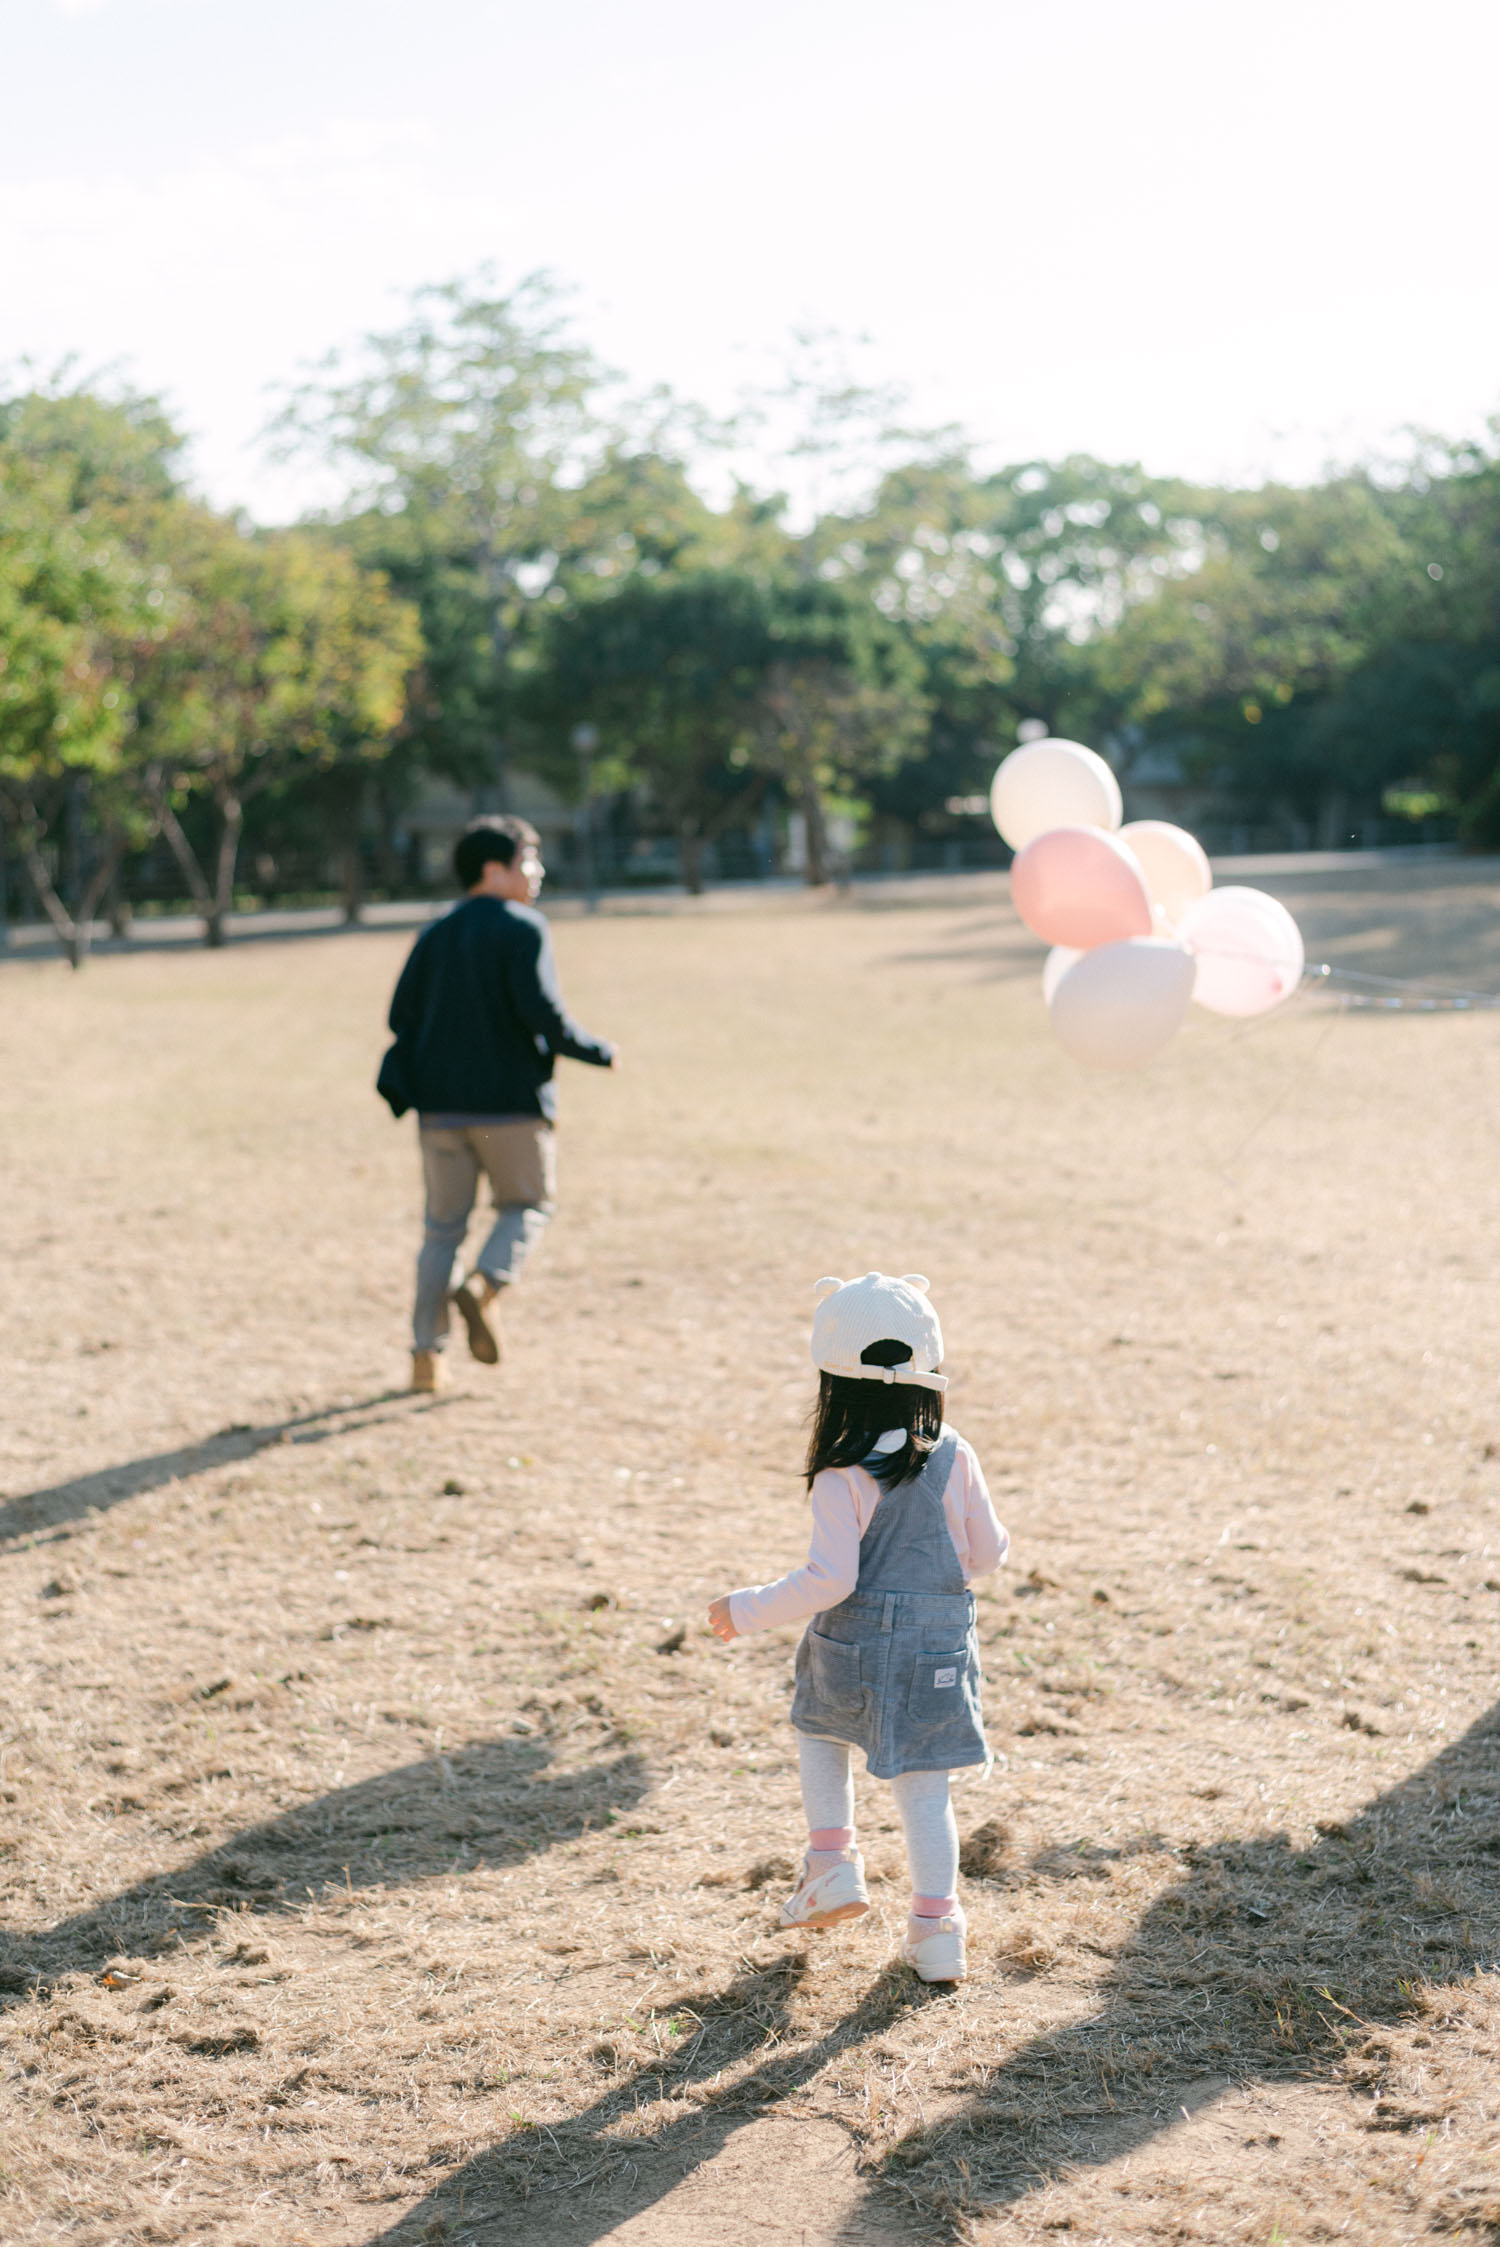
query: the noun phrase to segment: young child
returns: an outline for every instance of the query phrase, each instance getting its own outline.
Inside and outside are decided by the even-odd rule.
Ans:
[[[989,1762],[980,1709],[981,1675],[970,1581],[1000,1565],[1008,1547],[973,1450],[941,1417],[942,1337],[924,1277],[870,1273],[855,1281],[821,1280],[810,1351],[821,1378],[806,1466],[814,1521],[808,1562],[770,1585],[733,1591],[710,1604],[709,1625],[726,1644],[741,1634],[811,1617],[797,1651],[791,1721],[799,1734],[801,1788],[810,1836],[802,1876],[781,1912],[782,1924],[819,1928],[862,1915],[869,1907],[861,1857],[855,1845],[852,1748],[862,1748],[870,1775],[890,1780],[904,1832],[913,1893],[902,1957],[927,1982],[959,1981],[966,1974],[964,1917],[957,1897],[958,1837],[949,1795],[950,1770]]]

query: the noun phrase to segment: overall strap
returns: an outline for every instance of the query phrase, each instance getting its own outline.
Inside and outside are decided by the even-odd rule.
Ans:
[[[866,1598],[873,1593],[952,1594],[964,1590],[962,1572],[947,1527],[942,1500],[957,1452],[957,1438],[945,1432],[917,1478],[884,1491],[861,1541],[857,1591]]]
[[[956,1434],[945,1427],[914,1485],[925,1496],[933,1498],[941,1503],[957,1457],[958,1439]]]
[[[941,1500],[952,1472],[957,1453],[958,1441],[956,1433],[945,1428],[916,1477],[900,1486],[904,1492],[922,1491],[926,1495],[935,1495]],[[886,1488],[879,1470],[889,1463],[889,1455],[873,1451],[861,1463],[884,1492]]]

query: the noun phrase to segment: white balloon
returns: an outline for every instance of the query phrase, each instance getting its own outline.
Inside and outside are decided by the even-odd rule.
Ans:
[[[1001,761],[991,786],[990,805],[993,821],[1004,840],[1017,852],[1044,832],[1063,826],[1097,827],[1112,831],[1120,826],[1123,808],[1118,782],[1102,756],[1082,745],[1052,737],[1025,743]]]
[[[1166,1044],[1180,1026],[1193,995],[1195,971],[1194,959],[1180,944],[1156,938],[1133,938],[1106,944],[1085,953],[1061,979],[1050,1004],[1051,1024],[1060,1044],[1071,1057],[1086,1066],[1103,1070],[1122,1070],[1141,1066]]]
[[[1197,959],[1194,999],[1208,1010],[1233,1017],[1252,1017],[1269,1011],[1299,986],[1306,960],[1303,941],[1295,920],[1279,900],[1250,887],[1229,886],[1213,890],[1186,911],[1177,933]]]
[[[1049,1006],[1062,979],[1073,965],[1084,956],[1082,950],[1072,947],[1058,945],[1051,949],[1044,964],[1042,979],[1043,999]]]
[[[1175,924],[1192,904],[1208,893],[1213,881],[1208,858],[1195,838],[1185,830],[1163,821],[1144,820],[1127,823],[1120,831],[1120,838],[1132,848],[1140,863],[1153,904],[1161,907],[1169,922]]]

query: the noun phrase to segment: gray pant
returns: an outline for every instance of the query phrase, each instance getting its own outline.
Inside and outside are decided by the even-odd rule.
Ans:
[[[544,1230],[555,1206],[555,1143],[551,1127],[540,1119],[462,1128],[422,1128],[419,1133],[426,1197],[424,1236],[417,1267],[412,1346],[418,1350],[442,1350],[449,1325],[449,1297],[461,1274],[459,1259],[482,1173],[489,1181],[496,1219],[472,1267],[500,1287],[516,1282],[529,1251]]]

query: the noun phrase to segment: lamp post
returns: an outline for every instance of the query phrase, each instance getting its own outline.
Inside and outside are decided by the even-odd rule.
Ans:
[[[580,865],[586,910],[591,913],[597,909],[597,901],[591,815],[592,761],[599,744],[598,728],[586,722],[574,725],[569,739],[579,762],[580,786],[578,833]]]

